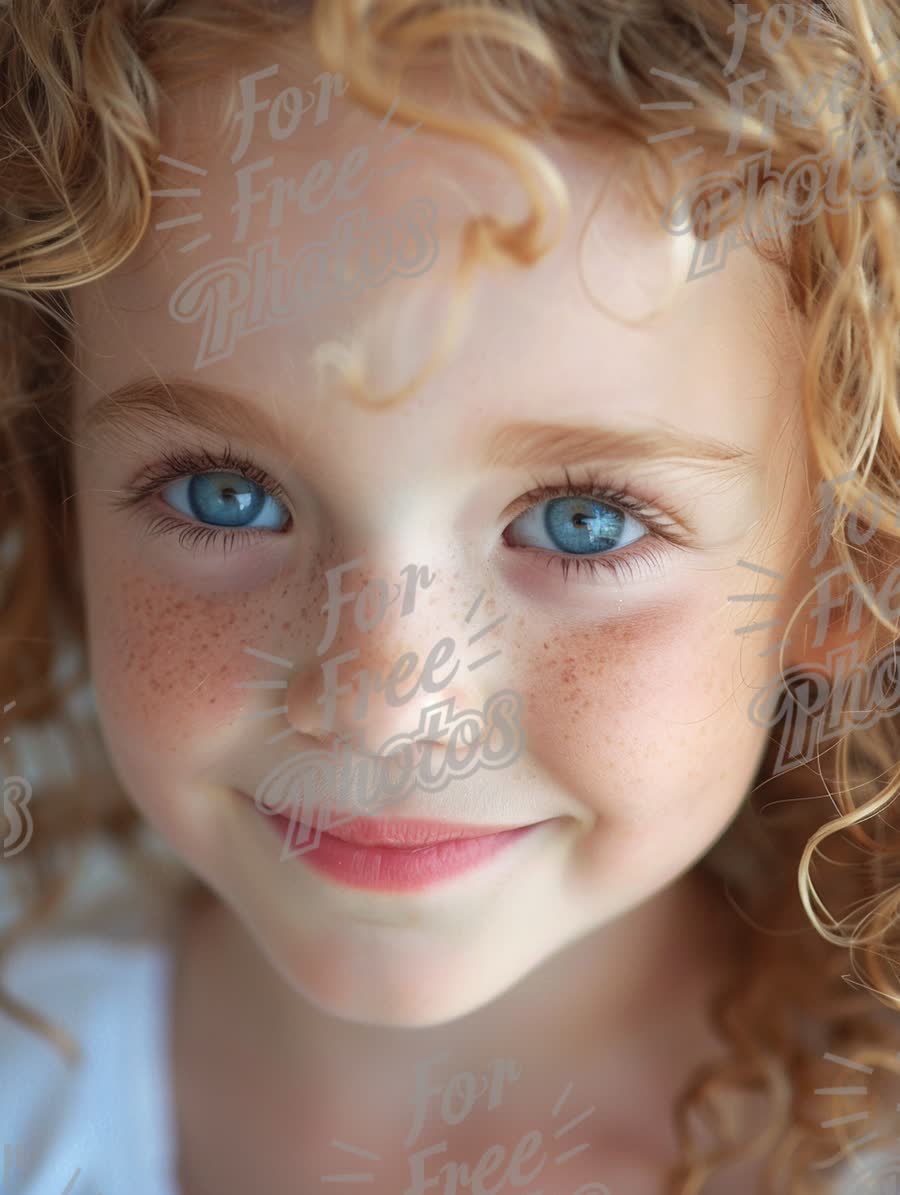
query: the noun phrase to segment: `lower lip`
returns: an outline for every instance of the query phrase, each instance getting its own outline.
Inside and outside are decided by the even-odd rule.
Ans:
[[[455,877],[489,861],[506,848],[538,828],[541,823],[483,836],[449,841],[426,847],[404,848],[354,845],[323,832],[317,847],[298,856],[316,870],[350,887],[378,891],[413,891],[423,889]],[[290,829],[290,818],[274,816],[270,818],[284,841]]]

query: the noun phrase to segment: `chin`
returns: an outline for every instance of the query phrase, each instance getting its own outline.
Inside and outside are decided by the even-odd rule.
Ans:
[[[459,951],[444,950],[442,959],[431,943],[427,948],[427,962],[421,950],[402,943],[384,944],[371,937],[365,945],[336,950],[334,940],[301,954],[296,949],[279,963],[272,959],[283,978],[295,992],[324,1013],[343,1020],[380,1027],[421,1028],[443,1025],[468,1015],[506,993],[525,977],[526,971],[503,971],[485,966],[486,960],[471,953],[464,959]],[[493,950],[494,960],[501,951]]]

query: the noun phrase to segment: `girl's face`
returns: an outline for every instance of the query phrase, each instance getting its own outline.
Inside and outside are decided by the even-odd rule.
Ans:
[[[786,576],[766,619],[788,615],[807,580],[801,567],[811,515],[799,404],[801,359],[769,270],[748,250],[730,255],[725,269],[684,284],[691,238],[673,238],[616,188],[622,149],[601,137],[591,150],[542,141],[568,186],[573,214],[561,245],[531,270],[510,265],[477,274],[466,332],[452,358],[408,401],[385,411],[352,403],[347,372],[362,364],[372,398],[397,391],[432,356],[444,327],[465,219],[482,210],[515,221],[527,210],[517,182],[489,155],[419,131],[388,149],[400,127],[361,113],[323,82],[294,79],[262,62],[247,66],[234,134],[216,141],[214,105],[226,92],[187,94],[163,129],[164,178],[143,243],[129,262],[72,294],[81,340],[73,438],[91,662],[101,723],[113,763],[136,804],[179,854],[231,906],[293,988],[335,1014],[378,1023],[422,1025],[456,1018],[501,994],[554,952],[659,893],[704,855],[739,809],[758,766],[768,733],[748,718],[748,703],[775,665],[736,631],[757,613],[728,597],[753,590],[742,557]],[[253,801],[279,765],[354,740],[354,762],[391,753],[393,737],[416,731],[422,743],[410,756],[419,768],[476,761],[442,786],[416,777],[401,800],[342,829],[367,828],[384,844],[400,819],[492,830],[532,827],[460,870],[460,847],[402,852],[322,841],[281,860],[285,826]],[[375,281],[344,296],[314,289],[325,259],[358,270],[364,235]],[[301,821],[335,789],[308,770]],[[640,328],[626,325],[662,303],[673,278],[679,286],[671,311]],[[613,183],[594,214],[598,188]]]

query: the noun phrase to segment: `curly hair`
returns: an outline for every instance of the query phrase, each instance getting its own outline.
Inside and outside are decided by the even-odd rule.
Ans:
[[[379,117],[393,100],[405,68],[449,64],[494,118],[477,124],[406,98],[397,103],[396,119],[496,153],[531,201],[527,217],[507,226],[488,214],[474,215],[465,227],[450,317],[428,370],[381,405],[400,403],[442,363],[461,335],[462,315],[476,269],[527,269],[552,249],[570,210],[564,180],[532,139],[547,131],[590,145],[601,131],[616,135],[642,178],[636,197],[663,218],[675,195],[688,196],[686,228],[702,243],[731,232],[743,215],[731,198],[746,187],[722,141],[735,127],[727,83],[737,13],[732,0],[151,0],[3,0],[0,9],[0,455],[6,480],[0,499],[5,565],[0,598],[0,693],[16,695],[15,719],[23,725],[51,724],[68,739],[76,777],[45,786],[34,806],[34,844],[6,867],[20,885],[22,913],[2,939],[0,957],[58,908],[75,872],[69,847],[102,835],[137,852],[139,820],[110,773],[90,719],[80,726],[70,699],[87,678],[76,534],[67,517],[72,486],[68,447],[76,336],[68,290],[104,276],[129,257],[148,228],[158,167],[161,102],[241,64],[251,45],[287,64],[309,53],[348,82],[352,100]],[[723,886],[745,940],[735,972],[710,1011],[725,1051],[693,1076],[674,1110],[681,1156],[667,1178],[670,1195],[698,1195],[731,1165],[759,1159],[766,1191],[820,1192],[835,1156],[853,1160],[849,1123],[858,1107],[835,1087],[828,1103],[811,1097],[836,1074],[822,1047],[858,1067],[898,1069],[891,1011],[900,1006],[895,925],[900,897],[900,831],[889,818],[900,780],[895,717],[853,727],[809,765],[781,774],[773,765],[777,734],[738,816],[700,865]],[[900,411],[897,400],[900,306],[897,194],[882,185],[841,210],[822,209],[800,222],[744,223],[752,250],[777,267],[786,302],[808,327],[803,366],[802,407],[816,466],[822,478],[838,478],[844,507],[831,529],[832,549],[870,611],[863,638],[866,653],[896,641],[900,632],[869,592],[895,558],[900,530],[878,516],[863,547],[845,534],[849,503],[869,498],[876,512],[900,508]],[[882,48],[900,37],[898,0],[821,0],[793,6],[757,0],[746,23],[741,69],[746,107],[739,130],[747,156],[765,154],[766,181],[830,149],[836,127],[859,155],[836,166],[841,180],[898,131],[900,88]],[[780,103],[755,116],[766,94],[797,95],[812,77],[833,79],[827,112],[796,101],[791,121]],[[71,1050],[64,1036],[6,993],[4,1009]],[[815,25],[815,35],[772,39],[775,18],[786,24],[785,10]],[[770,214],[799,197],[767,191]],[[845,73],[856,61],[864,68],[860,88]],[[57,666],[65,647],[75,653],[68,673]],[[697,158],[725,170],[700,176]],[[805,200],[815,184],[796,174]],[[759,1106],[757,1121],[737,1111]]]

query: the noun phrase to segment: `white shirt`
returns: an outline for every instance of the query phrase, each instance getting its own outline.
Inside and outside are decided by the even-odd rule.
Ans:
[[[10,954],[3,985],[10,994],[68,1033],[82,1049],[82,1061],[70,1064],[58,1047],[38,1032],[0,1011],[0,1194],[13,1195],[179,1195],[175,1178],[175,1129],[170,1062],[170,1020],[173,949],[164,918],[141,916],[140,886],[130,885],[127,892],[119,892],[117,933],[86,930],[61,935],[27,940]],[[84,868],[94,883],[97,869]]]

